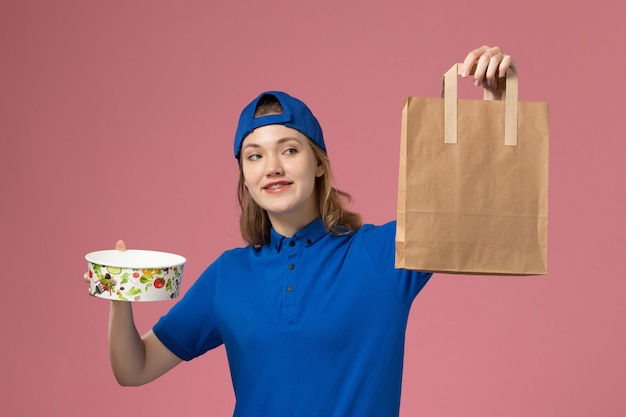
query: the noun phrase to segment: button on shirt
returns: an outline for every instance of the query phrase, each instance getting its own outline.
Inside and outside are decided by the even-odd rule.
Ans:
[[[271,231],[271,242],[258,249],[248,247],[226,251],[203,273],[185,295],[153,328],[156,335],[171,351],[183,360],[190,360],[223,343],[227,352],[236,400],[234,417],[322,416],[327,417],[392,417],[398,415],[399,409],[405,332],[410,306],[414,298],[430,278],[430,274],[394,268],[395,244],[395,221],[382,226],[364,225],[357,231],[344,236],[328,234],[319,218],[289,238]]]

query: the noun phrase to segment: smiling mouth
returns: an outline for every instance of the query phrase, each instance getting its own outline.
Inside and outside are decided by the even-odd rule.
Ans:
[[[291,182],[278,182],[280,183],[275,183],[267,185],[268,186],[263,187],[264,190],[273,191],[281,189],[292,184]]]

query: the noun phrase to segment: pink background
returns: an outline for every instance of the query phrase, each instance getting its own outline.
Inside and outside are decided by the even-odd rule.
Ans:
[[[307,101],[322,122],[339,187],[353,193],[356,207],[368,222],[381,223],[395,217],[401,106],[404,95],[438,96],[442,73],[481,43],[499,44],[520,63],[520,99],[551,103],[550,225],[549,276],[523,278],[436,276],[416,301],[409,324],[402,408],[402,416],[525,416],[626,416],[625,249],[624,111],[625,107],[623,5],[620,1],[565,2],[531,0],[515,2],[475,1],[462,3],[421,1],[161,1],[1,0],[0,5],[0,171],[1,191],[0,222],[2,277],[0,368],[0,413],[4,416],[62,415],[67,416],[230,416],[234,400],[223,348],[215,350],[143,388],[118,388],[109,367],[107,348],[108,302],[88,297],[82,278],[87,251],[111,248],[117,238],[126,238],[129,247],[173,251],[189,258],[182,285],[185,292],[205,266],[224,250],[239,244],[235,191],[237,166],[230,153],[239,109],[263,89],[284,89]],[[136,324],[144,333],[173,303],[135,304]],[[467,87],[466,95],[479,94]]]

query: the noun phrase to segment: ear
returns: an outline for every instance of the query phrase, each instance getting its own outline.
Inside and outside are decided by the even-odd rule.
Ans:
[[[325,174],[325,170],[324,167],[320,161],[318,161],[315,173],[316,178],[317,177],[321,177]]]

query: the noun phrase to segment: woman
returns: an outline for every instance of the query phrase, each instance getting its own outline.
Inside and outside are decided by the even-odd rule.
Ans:
[[[395,222],[380,226],[362,225],[358,215],[345,209],[340,202],[349,195],[334,189],[322,131],[316,119],[304,103],[284,93],[270,92],[261,95],[242,111],[233,149],[240,166],[239,196],[242,235],[249,245],[226,252],[207,268],[182,299],[143,336],[138,334],[133,321],[131,303],[112,301],[110,310],[109,343],[113,372],[121,385],[140,385],[152,381],[184,360],[190,360],[223,343],[226,347],[236,399],[235,416],[397,416],[399,411],[405,328],[411,303],[432,274],[394,268]],[[475,65],[475,85],[491,88],[513,63],[498,47],[484,46],[468,53],[463,65],[463,76],[467,77]],[[121,240],[115,248],[126,249]]]

